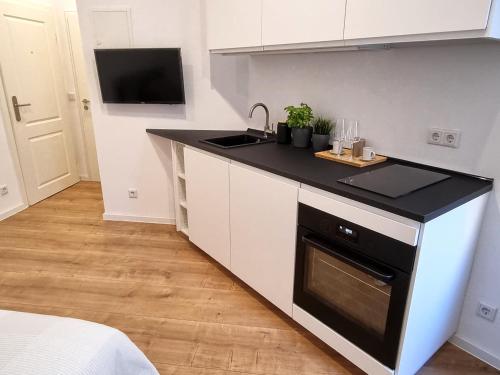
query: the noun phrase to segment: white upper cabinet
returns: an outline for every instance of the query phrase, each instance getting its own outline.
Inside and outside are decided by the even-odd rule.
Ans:
[[[207,37],[208,50],[243,48],[261,48],[262,44],[262,0],[205,0],[206,9]]]
[[[186,185],[186,193],[188,213],[189,240],[228,269],[230,265],[230,244],[229,221],[229,161],[187,148],[184,148],[184,154]]]
[[[344,38],[349,39],[402,36],[435,33],[482,30],[486,30],[492,0],[347,0]]]
[[[230,185],[231,271],[288,315],[292,315],[295,247],[295,237],[297,221],[297,204],[299,183],[292,181],[244,166],[230,165]]]
[[[263,0],[262,17],[262,40],[264,46],[272,45],[305,43],[335,41],[342,41],[343,37],[346,0]]]
[[[205,0],[208,49],[215,53],[242,52],[268,52],[284,50],[304,50],[329,49],[361,46],[367,44],[392,44],[410,42],[433,41],[452,39],[500,39],[500,1],[484,0],[292,0]]]

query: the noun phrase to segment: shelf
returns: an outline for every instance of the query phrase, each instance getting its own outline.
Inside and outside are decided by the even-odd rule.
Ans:
[[[178,178],[177,189],[177,200],[180,202],[186,202],[186,187],[185,180],[179,179]]]
[[[180,143],[175,142],[175,147],[176,167],[176,171],[178,176],[180,175],[184,175],[185,171],[184,162],[184,145]]]
[[[184,144],[177,142],[173,142],[173,153],[172,157],[174,170],[173,173],[175,177],[174,188],[176,207],[176,226],[178,231],[189,237],[188,230],[188,217],[186,197],[186,181],[184,159]]]

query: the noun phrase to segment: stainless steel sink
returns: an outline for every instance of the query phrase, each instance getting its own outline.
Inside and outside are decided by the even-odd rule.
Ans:
[[[268,143],[275,142],[274,138],[268,138],[260,137],[244,133],[242,134],[234,135],[230,136],[206,139],[200,141],[200,142],[209,144],[217,147],[226,149],[231,148]]]

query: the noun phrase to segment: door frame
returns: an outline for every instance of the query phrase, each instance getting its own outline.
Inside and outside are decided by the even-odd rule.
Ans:
[[[87,133],[85,129],[83,116],[81,108],[82,98],[80,97],[80,93],[78,89],[78,80],[76,74],[75,60],[73,48],[74,48],[72,44],[68,22],[68,14],[75,14],[78,19],[78,14],[77,10],[63,10],[64,20],[64,30],[67,40],[67,44],[71,65],[71,71],[74,84],[74,91],[76,100],[78,104],[78,108],[79,130],[81,134],[84,151],[85,162],[87,170],[87,179],[91,181],[100,181],[100,175],[99,170],[95,171],[91,164],[91,149],[88,145],[87,138]]]

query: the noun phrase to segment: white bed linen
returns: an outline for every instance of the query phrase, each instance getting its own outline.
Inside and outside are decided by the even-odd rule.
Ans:
[[[158,375],[157,370],[146,357],[132,342],[125,334],[113,328],[98,324],[75,319],[0,310],[0,375]]]

